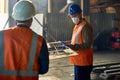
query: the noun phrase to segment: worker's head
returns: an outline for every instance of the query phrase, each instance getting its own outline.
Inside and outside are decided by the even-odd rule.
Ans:
[[[71,4],[69,7],[68,11],[68,15],[72,18],[73,23],[77,24],[81,21],[82,17],[82,13],[81,15],[82,11],[79,5],[77,4]]]
[[[32,20],[32,18],[35,14],[35,8],[33,4],[30,0],[22,0],[18,1],[13,7],[13,10],[12,15],[13,19],[19,22],[26,22],[27,21]]]

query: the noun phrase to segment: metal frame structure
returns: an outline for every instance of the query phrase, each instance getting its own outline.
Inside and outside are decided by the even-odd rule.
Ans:
[[[111,76],[113,76],[120,75],[120,63],[113,63],[109,64],[97,65],[94,66],[92,73],[95,74],[96,74],[96,79],[108,80]],[[113,80],[115,79],[110,79]]]

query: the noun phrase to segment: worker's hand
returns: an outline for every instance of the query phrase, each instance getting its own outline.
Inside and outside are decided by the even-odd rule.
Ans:
[[[62,45],[67,46],[69,45],[67,43],[63,41],[59,41]]]

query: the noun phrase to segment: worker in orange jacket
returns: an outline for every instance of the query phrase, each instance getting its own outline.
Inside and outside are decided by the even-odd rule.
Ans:
[[[48,50],[45,39],[42,36],[38,35],[30,29],[30,27],[32,23],[33,19],[32,19],[35,14],[35,8],[31,1],[27,0],[19,0],[14,6],[12,16],[16,21],[16,26],[9,28],[11,29],[5,29],[7,30],[0,31],[0,80],[39,80],[39,74],[44,74],[48,72],[49,63],[49,59]]]
[[[75,28],[74,26],[71,42],[71,44],[69,44],[65,43],[65,45],[69,47],[77,53],[79,55],[70,56],[70,63],[73,64],[74,64],[74,68],[75,80],[90,80],[90,74],[92,70],[93,62],[93,50],[92,46],[93,42],[93,29],[91,25],[84,19],[82,17],[82,11],[79,5],[75,4],[71,4],[69,7],[68,12],[68,14],[72,20],[75,25]]]

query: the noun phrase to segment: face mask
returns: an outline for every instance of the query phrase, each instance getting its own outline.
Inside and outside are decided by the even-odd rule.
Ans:
[[[73,23],[78,24],[79,22],[80,21],[78,17],[73,17],[72,19]]]

